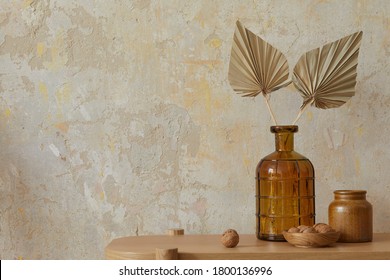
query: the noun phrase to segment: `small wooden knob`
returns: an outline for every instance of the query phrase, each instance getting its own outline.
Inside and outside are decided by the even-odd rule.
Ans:
[[[167,234],[171,236],[182,235],[184,235],[184,229],[178,228],[171,228],[173,229],[168,229]]]
[[[156,260],[178,260],[178,248],[156,248],[156,253],[155,251],[156,256]]]

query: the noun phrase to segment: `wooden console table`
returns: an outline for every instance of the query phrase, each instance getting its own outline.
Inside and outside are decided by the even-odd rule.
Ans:
[[[343,259],[347,259],[351,260],[362,259],[372,260],[381,259],[390,260],[390,233],[378,233],[374,235],[373,242],[361,243],[335,243],[328,247],[318,248],[297,248],[286,242],[275,242],[259,240],[252,234],[244,234],[240,235],[240,241],[236,248],[225,248],[220,242],[220,235],[159,235],[126,237],[115,239],[105,248],[105,259],[140,260],[167,259],[196,260],[246,259],[255,260],[259,259],[268,260],[285,260],[294,259],[298,260]]]

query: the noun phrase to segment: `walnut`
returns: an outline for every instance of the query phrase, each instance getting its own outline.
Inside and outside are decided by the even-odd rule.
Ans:
[[[239,236],[236,230],[232,229],[228,229],[223,233],[221,238],[221,242],[224,246],[228,248],[232,248],[236,246],[239,242]]]
[[[301,232],[302,232],[306,229],[310,227],[306,225],[301,225],[297,227],[300,231]]]
[[[296,227],[293,227],[289,229],[288,232],[291,233],[296,233],[300,232],[300,229]]]
[[[324,223],[317,223],[319,224],[315,224],[313,227],[318,233],[322,233],[333,232],[335,231],[332,227]]]
[[[288,230],[289,233],[322,233],[335,232],[335,230],[330,226],[324,223],[318,223],[313,226],[301,225],[300,225],[297,227],[293,227]]]
[[[308,227],[301,232],[303,233],[317,233],[317,231],[312,227]]]

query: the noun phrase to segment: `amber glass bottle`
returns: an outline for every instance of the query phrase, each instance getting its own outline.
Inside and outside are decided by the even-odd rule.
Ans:
[[[314,169],[310,160],[294,151],[294,133],[298,131],[298,126],[271,126],[271,132],[275,134],[275,151],[262,159],[259,163],[256,169],[256,231],[258,239],[277,241],[285,241],[282,232],[294,226],[302,225],[313,225],[315,222],[315,190]]]

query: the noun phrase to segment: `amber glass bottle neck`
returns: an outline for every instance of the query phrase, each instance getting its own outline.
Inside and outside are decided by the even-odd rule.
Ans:
[[[298,131],[298,127],[296,126],[272,126],[271,128],[271,132],[275,133],[275,147],[276,151],[293,151],[294,149],[294,133]]]

